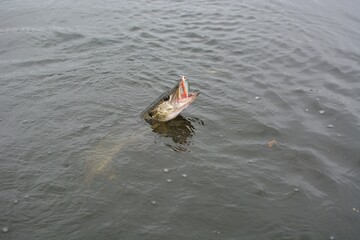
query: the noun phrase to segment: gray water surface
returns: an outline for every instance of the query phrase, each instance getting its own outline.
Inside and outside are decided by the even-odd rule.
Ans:
[[[0,3],[0,239],[355,239],[359,239],[360,213],[360,4],[357,0],[334,1],[259,1],[212,0],[192,1],[93,1],[41,1],[5,0]],[[200,90],[200,97],[174,121],[152,127],[139,118],[139,113],[164,91],[174,86],[180,74],[186,74],[193,90]]]

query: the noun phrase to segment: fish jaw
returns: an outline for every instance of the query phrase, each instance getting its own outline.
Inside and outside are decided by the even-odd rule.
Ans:
[[[196,91],[196,92],[189,93],[188,92],[187,97],[182,97],[178,99],[177,99],[175,103],[173,103],[174,108],[173,109],[167,116],[165,121],[168,121],[173,119],[176,117],[186,108],[197,98],[200,93]]]

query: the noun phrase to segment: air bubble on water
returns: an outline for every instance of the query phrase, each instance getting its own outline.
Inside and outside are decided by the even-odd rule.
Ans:
[[[156,205],[157,203],[157,202],[153,200],[152,202],[151,200],[152,205]]]
[[[50,151],[49,150],[48,155],[51,155],[53,153]]]
[[[306,108],[305,107],[305,111],[308,112],[310,110]]]
[[[249,163],[254,163],[254,161],[252,160],[248,160]]]
[[[23,120],[22,123],[24,124],[28,123],[28,120]]]
[[[171,183],[173,181],[170,179],[165,180],[169,183]]]
[[[256,96],[255,99],[258,100],[261,98],[258,96]]]
[[[15,204],[19,203],[17,202],[19,201],[15,199],[13,202]]]
[[[299,192],[299,189],[298,188],[294,188],[295,193],[296,192]]]
[[[3,233],[7,233],[9,231],[8,227],[3,227],[2,230]]]
[[[321,99],[317,98],[315,99],[318,101]]]
[[[24,198],[27,199],[30,197],[27,195],[25,195]]]
[[[167,173],[170,171],[168,168],[164,168],[164,172]]]
[[[187,176],[187,174],[182,174],[182,177],[186,178]]]
[[[324,114],[325,112],[325,110],[319,110],[319,114]]]
[[[331,124],[328,124],[327,127],[329,128],[333,128],[335,126]]]
[[[329,239],[330,240],[335,240],[335,237],[334,236],[330,236]]]

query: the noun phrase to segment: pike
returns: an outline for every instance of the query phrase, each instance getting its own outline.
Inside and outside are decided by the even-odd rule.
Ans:
[[[186,143],[186,139],[190,136],[191,137],[194,128],[189,120],[185,118],[176,118],[179,114],[195,100],[199,94],[199,91],[190,92],[189,84],[185,77],[186,76],[181,76],[179,81],[175,87],[165,92],[140,114],[151,126],[154,132],[167,136],[172,137],[174,142]],[[113,169],[110,169],[112,161],[116,155],[131,144],[137,141],[138,138],[142,135],[143,129],[139,127],[138,131],[130,133],[125,133],[119,141],[114,140],[114,138],[108,136],[102,139],[94,148],[87,151],[88,156],[87,163],[87,170],[85,176],[85,180],[89,185],[95,176],[100,174],[105,175],[111,180],[115,175]],[[184,149],[181,145],[177,146],[167,145],[175,151],[184,151]]]
[[[141,113],[142,118],[146,121],[150,123],[157,122],[165,122],[173,119],[176,117],[187,107],[196,99],[199,94],[199,91],[190,92],[189,84],[185,76],[181,76],[179,81],[175,87],[165,92],[161,95],[149,106]]]

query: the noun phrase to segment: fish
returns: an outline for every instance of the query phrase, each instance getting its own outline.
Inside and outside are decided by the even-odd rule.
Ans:
[[[191,122],[197,122],[202,125],[202,121],[196,118],[186,118],[178,115],[195,100],[199,96],[199,91],[190,92],[190,86],[185,76],[181,76],[177,84],[171,89],[166,91],[140,114],[144,118],[146,122],[150,123],[153,132],[165,137],[171,138],[174,144],[168,143],[164,144],[177,152],[188,151],[184,145],[188,144],[188,139],[194,135],[195,128]],[[87,159],[87,165],[85,177],[85,182],[89,184],[93,181],[96,176],[101,175],[105,176],[110,180],[117,176],[112,165],[113,159],[117,157],[120,153],[141,139],[145,128],[140,127],[134,132],[128,132],[112,134],[103,138],[92,148],[85,151],[85,155]]]
[[[151,123],[158,122],[166,122],[171,120],[175,118],[186,108],[199,96],[200,92],[198,91],[190,92],[190,86],[188,81],[185,76],[180,76],[180,79],[176,85],[171,89],[166,91],[162,94],[151,104],[143,111],[141,113],[142,118],[147,122]]]

